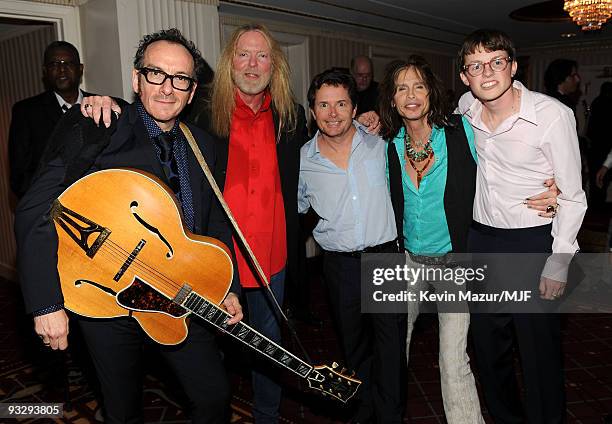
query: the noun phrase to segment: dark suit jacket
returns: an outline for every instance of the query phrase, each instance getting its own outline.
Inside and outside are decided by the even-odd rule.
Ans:
[[[18,270],[27,312],[33,312],[63,302],[57,271],[57,236],[49,215],[51,204],[65,188],[64,179],[67,167],[60,155],[47,164],[17,206],[15,224],[18,252]],[[165,181],[165,176],[143,122],[139,115],[135,105],[125,107],[107,146],[98,156],[89,172],[112,168],[127,167],[139,169],[153,174]],[[193,154],[188,146],[188,162],[191,186],[193,192],[195,233],[209,236],[219,239],[232,249],[231,234],[225,216]],[[212,172],[216,173],[218,160],[213,139],[203,131],[195,127],[189,126]],[[71,125],[66,130],[67,137],[78,138],[82,135],[85,123],[77,126]],[[74,118],[77,113],[82,123],[86,118],[80,117],[80,110],[66,112],[66,120]],[[236,272],[231,291],[239,290]],[[64,121],[60,121],[56,135],[65,133],[60,131]],[[69,145],[75,141],[66,139],[66,144]]]
[[[308,139],[305,115],[303,107],[296,104],[297,120],[296,130],[290,132],[285,129],[279,134],[279,118],[277,112],[272,108],[276,136],[278,140],[277,145],[277,156],[286,221],[287,251],[287,268],[286,272],[287,278],[294,282],[298,281],[300,231],[297,208],[297,193],[300,159],[300,148]],[[229,143],[227,139],[217,139],[220,170],[220,181],[225,182],[225,172],[227,167]]]
[[[53,91],[47,91],[37,95],[20,101],[14,104],[12,111],[12,118],[9,133],[9,149],[10,185],[13,192],[18,198],[22,197],[28,188],[40,162],[48,140],[56,125],[63,114]],[[90,96],[94,94],[83,92],[83,96]]]
[[[378,106],[379,86],[378,82],[372,81],[369,87],[365,90],[361,92],[357,92],[357,115],[370,111],[374,111],[378,112]]]

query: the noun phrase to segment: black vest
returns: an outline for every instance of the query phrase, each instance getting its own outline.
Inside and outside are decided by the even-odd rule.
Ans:
[[[472,220],[476,180],[476,164],[471,153],[460,115],[453,114],[450,120],[451,125],[444,128],[445,132],[448,158],[447,176],[444,195],[444,206],[453,252],[467,252],[467,236]],[[391,196],[401,251],[404,247],[403,228],[404,206],[404,197],[402,183],[402,170],[397,151],[393,142],[388,142],[389,175]]]

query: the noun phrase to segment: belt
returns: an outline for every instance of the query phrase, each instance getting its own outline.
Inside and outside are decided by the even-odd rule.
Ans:
[[[374,246],[368,247],[362,250],[346,252],[342,251],[328,251],[329,253],[356,258],[360,258],[362,254],[371,253],[398,253],[399,249],[397,239],[381,244]]]
[[[448,253],[441,256],[428,256],[413,254],[412,252],[406,251],[413,262],[424,265],[432,266],[436,266],[455,267],[459,265],[452,260],[452,254]]]

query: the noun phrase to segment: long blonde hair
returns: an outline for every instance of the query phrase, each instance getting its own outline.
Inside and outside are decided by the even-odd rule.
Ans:
[[[236,50],[239,38],[245,33],[251,31],[256,31],[262,34],[267,41],[271,49],[272,69],[269,89],[273,106],[279,117],[279,130],[286,130],[291,131],[295,130],[297,119],[293,94],[290,85],[290,68],[285,55],[278,44],[272,37],[269,31],[263,24],[247,24],[234,31],[230,40],[221,54],[213,82],[210,106],[211,128],[216,135],[223,137],[229,137],[231,120],[235,105],[235,85],[232,78],[232,63]]]

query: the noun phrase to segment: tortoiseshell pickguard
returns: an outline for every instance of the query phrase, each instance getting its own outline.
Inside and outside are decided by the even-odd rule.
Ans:
[[[131,285],[122,291],[117,296],[117,302],[127,309],[140,311],[163,312],[175,317],[179,317],[185,315],[188,311],[164,296],[149,285],[136,277]]]

